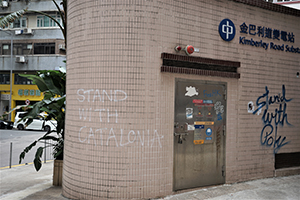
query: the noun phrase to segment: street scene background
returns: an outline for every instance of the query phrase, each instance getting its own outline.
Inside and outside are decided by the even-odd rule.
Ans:
[[[33,142],[37,139],[45,134],[45,132],[43,131],[18,130],[12,130],[0,129],[0,140],[1,144],[0,151],[0,168],[7,167],[11,166],[10,165],[10,158],[11,160],[11,164],[12,166],[20,164],[19,163],[19,156],[22,151]],[[41,146],[44,147],[45,145],[44,141],[40,141],[42,142],[38,142],[36,146],[32,148],[32,150],[27,153],[24,160],[22,160],[21,164],[32,163],[36,152],[36,149]],[[44,162],[46,157],[46,160],[51,160],[53,159],[52,152],[52,147],[47,144],[46,145],[48,146],[44,152],[41,160]],[[11,149],[11,142],[12,144],[12,152]]]

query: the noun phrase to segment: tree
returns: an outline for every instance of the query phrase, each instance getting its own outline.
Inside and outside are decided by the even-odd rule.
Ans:
[[[51,131],[48,132],[41,137],[36,140],[23,150],[19,157],[19,164],[24,159],[25,155],[41,140],[49,141],[50,140],[54,141],[53,150],[53,154],[55,159],[63,159],[64,133],[65,118],[66,90],[66,71],[61,69],[60,71],[50,70],[46,70],[40,71],[35,75],[21,75],[33,81],[38,87],[40,91],[44,93],[44,99],[32,105],[17,106],[17,107],[10,111],[11,112],[17,109],[22,109],[27,111],[27,115],[20,120],[27,120],[26,123],[27,125],[31,123],[36,116],[40,115],[40,113],[44,112],[48,113],[44,119],[45,121],[53,119],[57,121],[57,126],[55,131]],[[25,9],[20,10],[12,13],[6,16],[0,18],[0,27],[4,28],[16,20],[21,18],[24,14],[32,12],[40,14],[48,17],[54,21],[58,25],[62,32],[65,40],[65,46],[67,49],[67,39],[66,35],[67,25],[66,19],[67,13],[67,0],[62,0],[61,4],[63,9],[61,9],[56,1],[52,0],[56,7],[62,20],[62,25],[54,18],[46,13],[38,11]],[[42,154],[45,147],[39,147],[36,152],[34,160],[34,166],[37,171],[41,168],[42,164],[41,159]],[[55,135],[51,134],[55,132]]]
[[[66,75],[65,70],[61,69],[60,71],[50,70],[39,71],[36,75],[21,75],[33,81],[38,87],[40,91],[44,93],[44,99],[32,105],[28,105],[16,107],[15,109],[22,109],[28,111],[25,117],[20,120],[27,120],[25,124],[30,124],[40,113],[44,112],[48,113],[46,114],[44,119],[45,121],[53,119],[57,121],[56,129],[48,132],[25,148],[19,157],[19,164],[24,158],[26,153],[30,151],[32,147],[36,146],[39,141],[43,140],[47,141],[52,140],[55,144],[49,143],[47,144],[53,145],[53,155],[55,159],[63,160],[64,135],[65,131],[64,127],[65,123],[66,89]],[[34,160],[34,166],[37,171],[41,168],[42,164],[41,158],[43,154],[43,150],[48,147],[39,147],[36,152]]]

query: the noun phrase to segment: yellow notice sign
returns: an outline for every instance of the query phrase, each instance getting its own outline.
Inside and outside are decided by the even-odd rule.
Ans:
[[[194,125],[214,125],[214,121],[196,121],[195,120]]]
[[[194,140],[194,144],[196,145],[200,144],[204,144],[204,140]]]

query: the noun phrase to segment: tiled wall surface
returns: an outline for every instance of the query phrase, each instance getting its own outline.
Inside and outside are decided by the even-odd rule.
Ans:
[[[175,78],[227,82],[226,173],[226,183],[273,176],[274,166],[275,121],[265,127],[262,118],[265,106],[260,115],[248,113],[247,104],[251,101],[255,103],[257,99],[265,94],[267,86],[269,96],[283,96],[283,84],[286,99],[292,101],[269,105],[267,112],[275,114],[279,107],[286,105],[286,110],[278,120],[284,122],[283,126],[278,124],[277,137],[291,142],[278,149],[278,153],[300,151],[300,122],[298,114],[300,110],[300,78],[296,78],[296,72],[300,70],[300,54],[239,44],[240,37],[271,43],[282,44],[300,48],[300,34],[299,17],[271,11],[237,2],[224,0],[200,1],[192,0],[184,1],[134,0],[108,1],[87,0],[85,1],[68,1],[67,102],[67,107],[63,186],[63,196],[74,199],[137,199],[164,196],[172,193],[173,183],[173,139]],[[240,62],[240,79],[232,78],[166,73],[159,71],[162,64],[161,52],[176,54],[173,48],[177,45],[185,46],[189,44],[201,50],[191,55],[209,58]],[[240,33],[240,25],[244,23],[262,26],[294,33],[294,43]],[[228,17],[236,24],[236,37],[230,42],[226,42],[221,39],[218,32],[219,22]],[[266,133],[271,131],[271,124],[274,131],[267,137],[269,146],[261,144]],[[182,52],[177,54],[186,55]]]

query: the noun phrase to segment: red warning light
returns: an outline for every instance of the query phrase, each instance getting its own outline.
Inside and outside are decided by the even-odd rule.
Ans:
[[[190,55],[191,54],[194,52],[194,47],[191,45],[187,45],[184,50],[185,50],[186,54]]]
[[[176,52],[182,51],[180,50],[182,49],[181,46],[176,46],[175,49]]]

